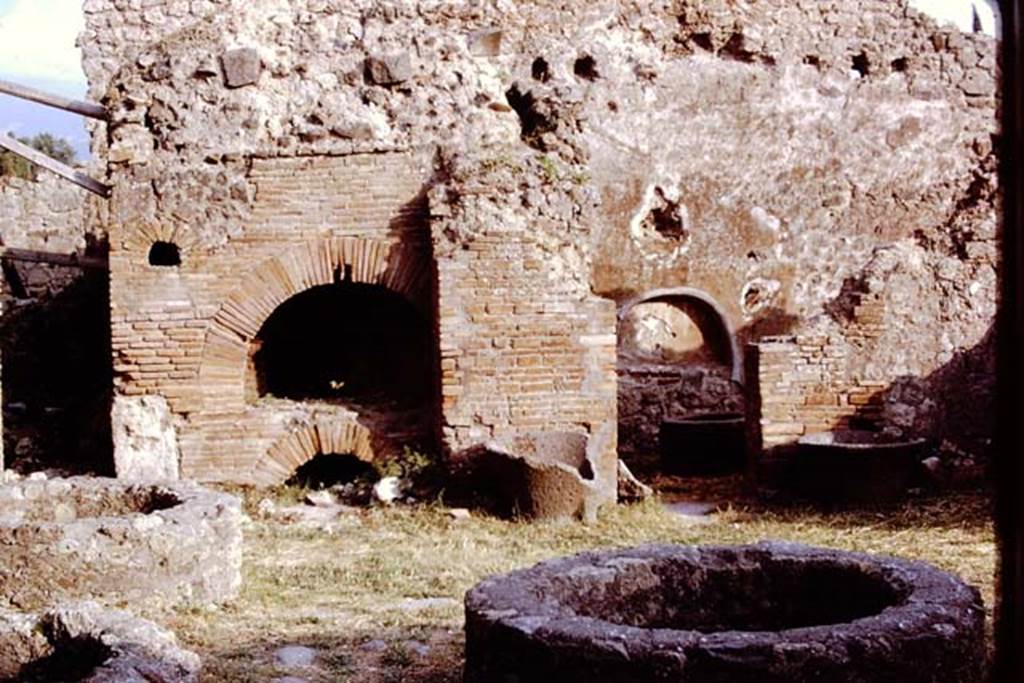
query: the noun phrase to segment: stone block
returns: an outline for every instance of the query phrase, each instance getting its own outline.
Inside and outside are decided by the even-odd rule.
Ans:
[[[118,478],[133,481],[178,479],[180,457],[176,432],[171,411],[166,399],[158,395],[129,396],[118,396],[114,399],[111,416],[114,450],[115,470]]]
[[[262,69],[262,63],[257,51],[252,48],[240,48],[226,51],[221,58],[226,87],[236,88],[257,83]]]
[[[412,66],[408,53],[394,53],[390,54],[368,57],[365,62],[365,78],[370,84],[386,86],[393,85],[409,80],[412,75]]]

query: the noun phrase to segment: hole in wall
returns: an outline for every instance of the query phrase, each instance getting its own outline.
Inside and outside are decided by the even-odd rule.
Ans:
[[[863,52],[852,57],[851,64],[851,68],[855,71],[862,77],[868,76],[870,72],[870,64],[866,53]]]
[[[148,261],[150,265],[160,267],[175,267],[181,265],[180,251],[178,246],[172,242],[162,241],[155,241],[149,250]]]
[[[531,68],[531,73],[533,78],[538,81],[545,83],[549,81],[551,76],[548,62],[543,57],[538,57],[533,62]]]
[[[534,144],[543,134],[554,131],[557,127],[557,121],[544,106],[538,106],[538,102],[533,92],[528,90],[523,92],[518,85],[514,85],[506,93],[507,102],[517,114],[520,120],[522,138],[529,144]]]
[[[816,68],[820,68],[821,64],[820,58],[815,55],[806,55],[803,59],[803,64],[812,66]]]
[[[695,33],[690,36],[690,40],[697,46],[702,49],[708,51],[714,51],[714,46],[710,33],[703,32],[705,33]]]
[[[751,316],[769,307],[773,302],[781,289],[781,285],[778,281],[761,278],[757,278],[745,284],[740,297],[740,305],[745,315]]]
[[[891,62],[891,67],[894,72],[906,72],[909,66],[909,62],[906,57],[902,57],[896,59]]]
[[[596,81],[600,76],[597,67],[596,60],[591,56],[585,55],[575,59],[573,70],[576,76],[585,80],[592,81]]]
[[[667,198],[661,187],[655,189],[652,204],[648,214],[644,220],[643,227],[653,231],[665,238],[678,242],[686,242],[690,236],[686,226],[685,209],[677,202]]]
[[[362,480],[372,480],[377,478],[377,472],[371,464],[362,460],[350,453],[344,454],[330,453],[317,455],[297,468],[291,478],[287,480],[286,485],[312,489],[324,489],[337,485],[346,484]]]

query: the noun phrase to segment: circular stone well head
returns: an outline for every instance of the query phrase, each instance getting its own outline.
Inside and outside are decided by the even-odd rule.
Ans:
[[[984,615],[978,591],[924,563],[780,543],[733,547],[656,546],[589,553],[543,563],[532,568],[485,580],[466,595],[466,681],[533,680],[629,682],[659,681],[772,682],[830,681],[967,682],[981,680]]]
[[[240,587],[241,543],[241,505],[235,497],[208,490],[191,483],[133,484],[111,479],[80,477],[67,479],[25,480],[0,486],[0,595],[0,605],[23,609],[42,609],[62,600],[95,598],[129,602],[155,599],[174,604],[204,604],[232,598]]]

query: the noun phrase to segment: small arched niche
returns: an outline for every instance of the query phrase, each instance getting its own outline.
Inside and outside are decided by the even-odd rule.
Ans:
[[[176,267],[181,265],[181,259],[180,250],[177,244],[167,241],[158,240],[153,242],[148,253],[148,261],[149,265],[157,267]]]

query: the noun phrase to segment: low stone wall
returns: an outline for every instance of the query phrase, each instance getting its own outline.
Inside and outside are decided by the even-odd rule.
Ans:
[[[728,367],[717,366],[644,363],[624,359],[620,354],[618,368],[618,404],[620,453],[647,461],[659,452],[658,436],[661,423],[665,418],[678,418],[697,413],[716,412],[743,412],[743,395],[742,386],[732,381]]]
[[[174,604],[198,605],[229,599],[237,594],[241,581],[241,508],[238,499],[183,482],[168,484],[133,485],[106,479],[74,478],[43,481],[21,481],[0,486],[0,604],[25,609],[38,609],[71,598],[106,598],[121,601],[156,600]]]
[[[105,239],[99,219],[102,201],[90,197],[86,191],[52,174],[40,172],[36,180],[0,176],[0,236],[4,247],[65,254],[81,253],[98,248]],[[82,269],[41,263],[13,262],[4,265],[8,288],[4,295],[33,299],[58,293],[81,275]],[[13,292],[11,278],[16,278],[23,291]]]

